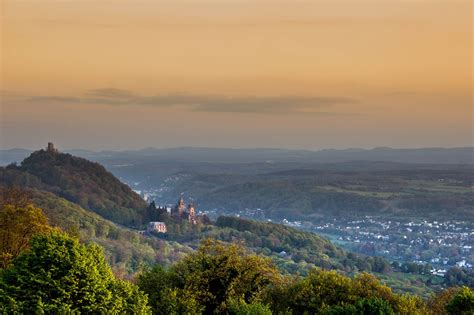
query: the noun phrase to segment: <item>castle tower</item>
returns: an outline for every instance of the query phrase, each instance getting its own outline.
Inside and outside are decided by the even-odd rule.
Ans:
[[[188,205],[188,219],[190,223],[195,224],[196,224],[196,216],[194,203],[193,205],[192,203]]]
[[[52,142],[48,142],[47,148],[46,151],[52,153],[58,153],[58,150],[55,148],[53,143]]]
[[[186,206],[185,207],[185,203],[183,197],[181,196],[178,202],[177,207],[177,212],[179,216],[180,214],[180,216],[184,214]]]

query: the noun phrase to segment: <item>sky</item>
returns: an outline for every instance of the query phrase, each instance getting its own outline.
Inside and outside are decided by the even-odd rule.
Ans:
[[[202,0],[95,0],[37,0],[1,0],[0,148],[39,148],[52,140],[59,148],[70,149],[114,150],[189,146],[210,147],[264,147],[301,149],[395,147],[456,147],[473,145],[473,4],[471,0]]]

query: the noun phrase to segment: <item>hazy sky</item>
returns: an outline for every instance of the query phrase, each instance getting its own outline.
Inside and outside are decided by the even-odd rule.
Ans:
[[[184,146],[305,148],[309,149],[390,146],[394,147],[471,146],[473,141],[473,113],[472,0],[320,0],[305,1],[245,0],[189,0],[57,1],[45,0],[19,1],[1,0],[1,124],[0,147],[42,148],[47,141],[54,141],[60,148],[119,149]]]

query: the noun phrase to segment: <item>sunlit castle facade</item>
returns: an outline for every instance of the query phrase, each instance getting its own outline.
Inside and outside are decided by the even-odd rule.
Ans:
[[[195,207],[193,203],[190,203],[188,207],[188,219],[191,224],[195,224],[197,223],[196,216]]]
[[[191,224],[197,224],[197,218],[195,204],[191,203],[186,207],[185,201],[184,200],[181,196],[177,203],[171,210],[171,216],[176,217],[183,219],[187,219]]]
[[[163,222],[153,221],[148,223],[147,230],[148,233],[165,233],[167,232],[167,228],[165,223]]]

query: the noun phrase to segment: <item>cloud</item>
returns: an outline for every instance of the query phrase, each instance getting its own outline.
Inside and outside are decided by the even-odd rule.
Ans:
[[[203,102],[197,103],[193,110],[197,111],[214,112],[254,113],[276,113],[299,112],[314,112],[314,110],[322,107],[326,107],[339,104],[344,104],[353,103],[356,101],[351,99],[338,97],[295,97],[283,96],[281,97],[239,97],[217,98],[210,98]]]
[[[77,104],[94,104],[113,105],[117,105],[121,103],[126,104],[120,100],[109,99],[105,98],[83,98],[79,97],[57,96],[34,96],[27,99],[28,102],[35,103],[51,103],[72,104],[70,105]]]
[[[417,92],[412,90],[397,90],[385,94],[385,96],[412,96],[417,94]]]
[[[273,96],[269,97],[251,96],[233,96],[182,94],[167,94],[151,96],[141,96],[131,91],[111,88],[89,90],[84,97],[50,96],[34,96],[28,99],[31,102],[49,102],[69,104],[125,105],[132,106],[181,107],[191,111],[206,112],[233,113],[309,113],[329,115],[330,114],[340,114],[347,115],[347,113],[331,112],[326,109],[339,105],[345,105],[358,103],[358,100],[352,98],[328,96],[313,96],[309,97],[297,96]]]
[[[92,96],[108,98],[128,99],[136,97],[137,95],[131,91],[127,90],[111,88],[103,88],[99,89],[96,89],[88,91],[87,94]]]
[[[28,99],[29,102],[39,102],[46,103],[44,102],[57,103],[79,103],[81,102],[81,98],[74,97],[58,96],[34,96]]]

